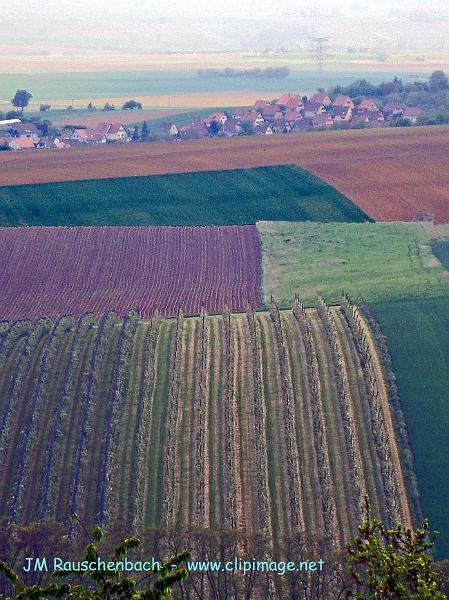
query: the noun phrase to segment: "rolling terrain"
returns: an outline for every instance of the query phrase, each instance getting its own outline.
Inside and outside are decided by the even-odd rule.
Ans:
[[[289,135],[184,141],[180,143],[146,143],[123,146],[92,147],[65,151],[1,153],[0,186],[19,184],[185,172],[245,168],[270,165],[295,164],[306,169],[330,184],[355,203],[374,219],[383,221],[414,220],[417,211],[428,211],[434,213],[436,222],[449,222],[449,126],[422,127],[322,132],[299,135]]]
[[[234,225],[253,224],[259,220],[365,221],[371,219],[342,194],[315,176],[294,165],[254,169],[176,174],[159,176],[101,179],[34,185],[0,187],[0,226],[47,225],[57,226],[80,225]]]
[[[292,310],[280,311],[274,305],[269,312],[207,316],[188,318],[142,320],[132,311],[122,320],[109,311],[97,319],[88,313],[77,319],[66,317],[0,323],[0,514],[21,523],[51,518],[63,522],[71,512],[80,514],[87,525],[122,525],[127,532],[156,527],[243,531],[248,534],[262,533],[272,540],[296,532],[325,538],[338,549],[354,535],[361,514],[364,492],[369,493],[374,513],[392,524],[397,518],[410,525],[416,514],[416,497],[410,485],[410,466],[399,418],[390,405],[389,379],[372,334],[361,312],[348,301],[331,309],[319,300],[316,309],[306,311],[298,301]]]

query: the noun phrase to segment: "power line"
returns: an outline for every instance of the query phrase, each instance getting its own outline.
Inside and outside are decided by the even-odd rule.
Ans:
[[[312,42],[316,59],[317,69],[320,74],[323,69],[323,65],[325,61],[326,57],[326,52],[328,47],[328,43],[331,37],[321,36],[311,36],[309,38]]]

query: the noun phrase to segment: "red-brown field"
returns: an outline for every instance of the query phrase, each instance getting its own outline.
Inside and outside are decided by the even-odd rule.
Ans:
[[[203,307],[210,312],[220,312],[227,306],[232,310],[245,310],[248,304],[256,308],[260,306],[259,296],[261,267],[260,245],[256,226],[230,226],[226,227],[91,227],[60,228],[54,227],[0,228],[0,319],[37,318],[45,315],[54,317],[63,314],[81,315],[87,312],[99,313],[110,310],[124,315],[129,308],[136,308],[143,317],[152,316],[157,309],[163,316],[175,316],[180,309],[186,314],[198,314]]]
[[[377,220],[413,220],[418,210],[434,212],[437,222],[449,222],[449,125],[400,129],[358,130],[338,132],[318,132],[314,134],[255,137],[152,143],[121,146],[93,147],[63,151],[1,153],[0,185],[155,174],[250,167],[293,163],[302,166],[333,185]]]

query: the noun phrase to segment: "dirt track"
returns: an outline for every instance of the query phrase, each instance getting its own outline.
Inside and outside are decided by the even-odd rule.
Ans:
[[[211,170],[293,163],[304,167],[335,186],[377,220],[413,220],[418,209],[434,212],[437,222],[449,222],[449,126],[401,129],[363,130],[339,132],[318,132],[310,134],[168,142],[84,148],[59,151],[26,151],[0,154],[0,185],[181,172],[201,170]]]

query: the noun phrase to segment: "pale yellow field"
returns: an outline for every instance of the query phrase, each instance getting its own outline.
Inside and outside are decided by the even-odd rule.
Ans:
[[[6,59],[0,66],[0,73],[15,73],[60,72],[67,71],[86,72],[112,70],[117,71],[184,69],[236,67],[241,68],[276,66],[286,66],[307,71],[314,71],[316,67],[314,56],[309,50],[300,53],[282,52],[271,54],[260,54],[229,52],[203,53],[133,54],[106,52],[95,53],[66,49],[59,51],[41,51],[37,48],[22,46],[16,47],[12,44],[0,42],[0,55]],[[358,71],[362,68],[367,71],[390,72],[395,69],[407,72],[430,72],[436,69],[449,69],[449,52],[391,52],[386,55],[385,61],[379,63],[376,53],[364,55],[332,54],[328,56],[327,69],[338,71]]]

